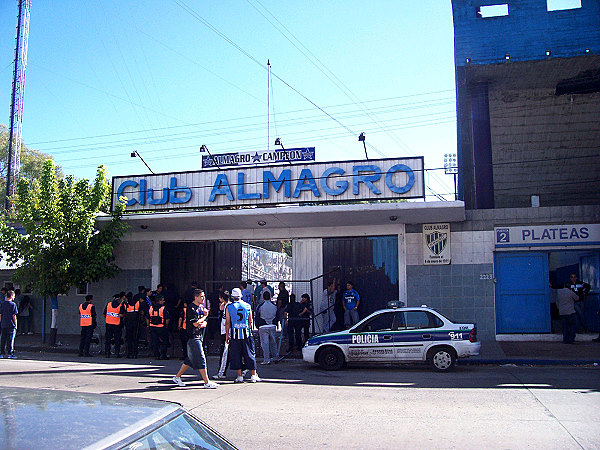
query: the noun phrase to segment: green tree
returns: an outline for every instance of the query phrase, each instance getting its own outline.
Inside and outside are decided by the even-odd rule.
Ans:
[[[128,227],[121,221],[125,205],[120,201],[111,213],[113,219],[100,229],[96,228],[96,217],[106,211],[111,189],[105,166],[99,166],[94,184],[85,179],[76,181],[72,175],[59,180],[53,160],[45,160],[42,175],[36,184],[25,178],[20,180],[14,202],[13,217],[0,219],[0,250],[11,263],[17,266],[13,279],[24,285],[31,285],[37,294],[51,297],[69,292],[70,288],[88,282],[94,282],[115,276],[120,271],[114,260],[113,251]]]
[[[31,182],[35,182],[41,177],[43,168],[43,162],[47,159],[52,159],[52,156],[44,153],[38,150],[30,149],[21,142],[21,150],[20,159],[21,163],[20,172],[20,178],[26,178]],[[5,204],[6,182],[7,173],[8,151],[9,132],[7,128],[4,124],[0,124],[0,208]],[[58,178],[63,178],[63,172],[60,166],[56,166],[56,174]]]

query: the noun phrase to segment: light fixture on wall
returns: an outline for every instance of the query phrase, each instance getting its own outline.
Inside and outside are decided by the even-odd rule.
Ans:
[[[545,56],[551,56],[551,50],[546,50],[545,54],[547,55]]]
[[[262,227],[266,225],[266,221],[262,220],[261,220],[257,222],[258,225]]]
[[[389,220],[392,221],[397,221],[398,217],[395,215],[391,215],[390,217],[389,215]]]
[[[149,227],[146,225],[140,225],[140,228],[143,230],[145,230]]]
[[[506,53],[505,56],[505,60],[510,60],[510,54]]]

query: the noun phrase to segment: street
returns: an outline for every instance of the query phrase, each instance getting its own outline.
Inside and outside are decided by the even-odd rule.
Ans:
[[[600,372],[598,367],[575,367],[459,366],[456,371],[448,374],[435,373],[425,366],[390,367],[352,367],[339,372],[325,372],[296,359],[258,369],[263,383],[238,385],[226,380],[215,390],[203,390],[197,376],[184,374],[185,388],[175,386],[170,379],[179,367],[181,361],[119,360],[99,358],[83,359],[64,354],[21,353],[19,360],[0,360],[0,385],[57,389],[153,398],[178,402],[243,449],[284,447],[289,448],[456,448],[471,445],[490,448],[599,448],[600,400]],[[209,373],[215,373],[217,358],[209,357]]]

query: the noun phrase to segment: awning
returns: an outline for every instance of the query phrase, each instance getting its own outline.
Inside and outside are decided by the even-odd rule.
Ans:
[[[288,206],[265,208],[252,208],[232,210],[187,211],[128,214],[124,215],[124,221],[131,225],[131,232],[142,231],[162,232],[169,231],[266,229],[351,226],[363,226],[384,225],[392,223],[404,224],[419,223],[459,222],[465,221],[465,207],[463,201],[442,201],[438,202],[407,202],[354,204],[311,206]],[[97,221],[99,226],[111,220],[110,216],[98,216]]]

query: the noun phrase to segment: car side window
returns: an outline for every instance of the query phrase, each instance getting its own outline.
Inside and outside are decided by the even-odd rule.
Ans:
[[[395,313],[391,312],[383,313],[376,316],[364,324],[362,325],[360,329],[356,330],[358,332],[374,332],[391,331],[393,326],[394,316]]]
[[[411,329],[434,328],[440,327],[443,325],[442,321],[433,314],[429,312],[425,311],[405,311],[404,316],[406,325],[406,329]]]

